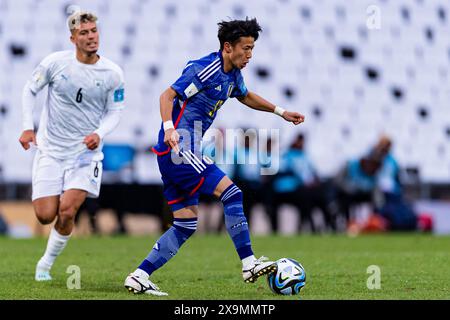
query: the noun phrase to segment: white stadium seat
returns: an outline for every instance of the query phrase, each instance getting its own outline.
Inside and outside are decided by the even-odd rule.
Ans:
[[[308,132],[308,148],[317,162],[320,173],[325,176],[330,175],[350,157],[356,156],[372,143],[380,132],[389,133],[394,141],[395,151],[402,165],[418,165],[428,181],[450,180],[449,163],[449,135],[445,133],[450,126],[450,94],[448,88],[450,77],[450,39],[447,34],[450,4],[438,0],[415,1],[388,1],[376,0],[354,1],[272,0],[224,1],[197,0],[185,2],[152,0],[81,0],[76,3],[83,9],[98,13],[101,33],[101,53],[124,67],[127,85],[127,110],[118,129],[107,140],[142,145],[155,142],[160,123],[158,97],[180,74],[187,61],[219,49],[216,23],[231,18],[257,17],[264,30],[256,45],[252,62],[243,72],[249,89],[286,108],[298,110],[308,116],[301,129]],[[64,13],[67,3],[51,0],[2,0],[0,4],[0,103],[6,103],[11,110],[6,121],[0,117],[0,143],[4,149],[0,161],[9,179],[29,179],[29,169],[18,170],[18,161],[29,161],[29,154],[18,152],[16,130],[21,126],[20,103],[21,89],[37,63],[54,50],[71,48]],[[287,145],[298,131],[272,115],[254,112],[230,100],[219,114],[215,126],[234,127],[281,128],[283,145]],[[370,4],[380,8],[381,30],[369,30],[366,26]],[[440,21],[436,10],[440,7],[447,10],[447,21]],[[370,80],[366,73],[369,67],[378,71],[378,80]],[[354,58],[341,56],[342,45],[354,52]],[[403,97],[396,99],[392,93],[393,86],[403,89]],[[421,119],[417,110],[422,107],[427,108],[428,118]],[[25,55],[12,54],[12,48],[25,47]],[[439,161],[437,148],[443,148],[446,161]],[[426,27],[434,31],[432,39],[426,37]],[[343,127],[351,128],[349,136],[342,133]],[[149,167],[149,177],[153,177],[156,167]],[[411,132],[415,127],[421,133],[416,138]],[[257,72],[268,71],[268,77],[262,78]],[[409,20],[402,13],[403,7],[409,11]],[[136,143],[136,132],[141,132],[141,140]],[[132,50],[128,55],[123,51],[127,46]],[[287,88],[294,94],[290,97],[285,94]],[[424,151],[435,156],[423,157]]]

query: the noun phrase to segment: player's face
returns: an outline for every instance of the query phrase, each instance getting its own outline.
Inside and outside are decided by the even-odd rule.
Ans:
[[[81,23],[80,28],[75,31],[72,35],[71,39],[78,49],[89,54],[93,54],[97,52],[99,47],[99,35],[96,23],[94,22],[88,22],[84,23]]]
[[[233,46],[231,46],[230,59],[232,63],[233,67],[237,68],[242,69],[246,66],[252,57],[252,49],[253,51],[255,41],[253,37],[241,37],[239,41]]]

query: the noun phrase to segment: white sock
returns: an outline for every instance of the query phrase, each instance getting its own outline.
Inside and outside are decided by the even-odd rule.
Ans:
[[[149,274],[145,271],[141,269],[137,268],[139,269],[137,269],[132,273],[135,275],[141,278],[147,279],[149,278]]]
[[[44,254],[38,263],[38,268],[49,271],[51,268],[57,256],[61,254],[67,243],[71,235],[64,236],[58,233],[54,227],[53,227],[50,233],[45,253]]]
[[[243,259],[242,260],[243,267],[244,267],[252,263],[256,260],[256,257],[254,255],[250,255],[252,256],[249,256]]]

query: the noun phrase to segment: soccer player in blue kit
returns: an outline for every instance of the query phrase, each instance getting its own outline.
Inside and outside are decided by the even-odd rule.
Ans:
[[[273,272],[276,268],[276,264],[264,257],[257,259],[252,250],[249,231],[242,204],[243,200],[242,192],[209,158],[201,155],[201,142],[203,135],[213,122],[219,109],[228,98],[236,98],[243,104],[253,109],[277,114],[287,121],[297,125],[304,121],[304,116],[296,112],[287,111],[267,101],[253,92],[247,90],[240,70],[246,66],[252,57],[252,50],[261,30],[257,20],[248,18],[244,20],[223,21],[219,23],[218,37],[220,41],[220,51],[212,53],[198,60],[189,61],[183,71],[181,77],[160,96],[160,108],[162,119],[162,124],[159,134],[158,144],[151,149],[158,155],[158,164],[164,186],[164,194],[173,212],[173,226],[159,238],[148,255],[134,272],[127,277],[124,285],[130,292],[157,295],[166,295],[148,278],[152,273],[161,267],[176,254],[181,246],[195,231],[197,226],[198,202],[200,193],[213,194],[220,199],[224,206],[225,225],[243,265],[242,274],[245,282],[252,283],[260,276]]]

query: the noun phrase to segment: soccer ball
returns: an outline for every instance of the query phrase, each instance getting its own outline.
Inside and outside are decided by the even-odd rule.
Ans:
[[[287,258],[282,258],[276,261],[277,266],[277,270],[267,276],[268,284],[270,288],[274,293],[284,295],[294,295],[299,293],[301,288],[304,287],[306,279],[306,274],[304,269],[302,265],[297,261],[293,259]]]

